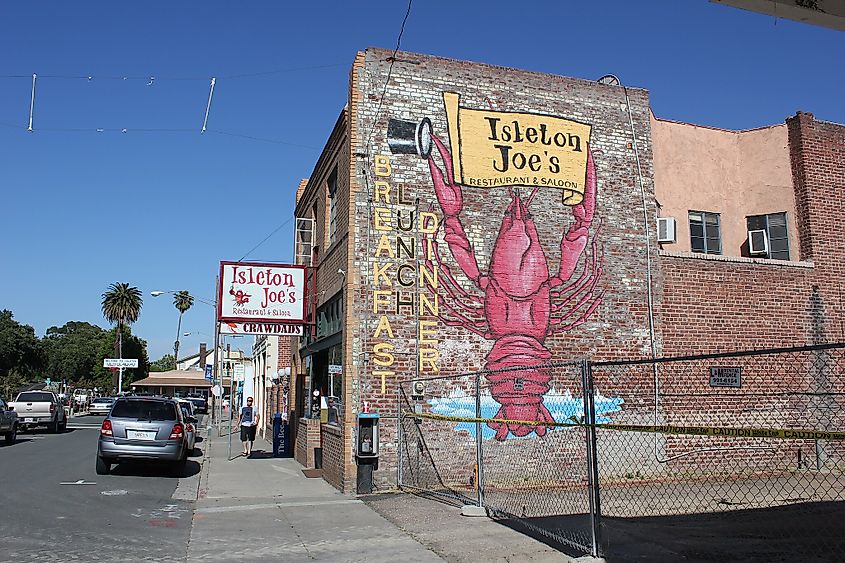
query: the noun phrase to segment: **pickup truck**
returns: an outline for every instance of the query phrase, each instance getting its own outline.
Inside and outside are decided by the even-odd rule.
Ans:
[[[67,415],[56,394],[48,391],[26,391],[18,394],[16,401],[9,404],[17,414],[19,429],[24,430],[28,428],[39,426],[46,426],[51,433],[63,432],[67,424]]]
[[[17,415],[6,403],[1,397],[0,400],[0,434],[4,435],[7,444],[14,444],[16,440],[18,425],[18,420]]]

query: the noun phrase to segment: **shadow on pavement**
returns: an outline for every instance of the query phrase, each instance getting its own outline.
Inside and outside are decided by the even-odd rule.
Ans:
[[[0,439],[0,449],[5,448],[9,448],[22,443],[33,441],[33,438],[21,438],[20,433],[14,443],[7,443],[4,439]]]
[[[111,468],[110,474],[116,476],[134,476],[151,477],[182,478],[194,476],[200,472],[201,466],[198,462],[189,460],[186,464],[183,472],[178,473],[173,470],[173,466],[167,463],[122,462]]]
[[[61,434],[72,433],[77,429],[71,428],[67,428],[64,430],[60,430],[55,433],[49,432],[42,428],[37,429],[25,429],[27,430],[20,429],[18,432],[18,437],[24,434],[28,435],[39,436],[48,436],[57,434]]]
[[[781,561],[845,562],[845,533],[830,534],[822,531],[836,529],[845,519],[845,502],[810,502],[770,508],[750,509],[727,512],[658,517],[624,518],[603,518],[602,531],[608,561],[618,562],[659,561],[738,561],[759,563]]]
[[[204,453],[202,449],[196,447],[195,446],[193,450],[189,455],[189,457],[202,457]]]

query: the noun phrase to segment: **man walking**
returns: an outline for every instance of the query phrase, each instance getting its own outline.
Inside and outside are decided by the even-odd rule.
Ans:
[[[253,397],[247,397],[247,406],[241,408],[236,425],[240,425],[240,437],[243,444],[243,455],[250,458],[256,431],[260,416],[253,407]]]

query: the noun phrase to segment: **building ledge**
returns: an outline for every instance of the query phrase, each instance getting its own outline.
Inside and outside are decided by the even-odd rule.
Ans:
[[[811,269],[815,267],[814,262],[810,261],[792,261],[761,258],[750,258],[746,257],[717,255],[700,253],[686,252],[663,250],[658,250],[658,254],[662,256],[685,259],[712,261],[726,263],[772,266]]]

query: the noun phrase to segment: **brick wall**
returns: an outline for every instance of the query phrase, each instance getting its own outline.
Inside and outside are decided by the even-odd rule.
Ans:
[[[343,428],[325,424],[322,427],[323,474],[325,480],[343,492],[354,492],[354,488],[351,489],[347,488],[346,477],[344,474],[345,467],[344,460],[345,449],[344,448]]]
[[[550,298],[553,306],[560,306],[561,325],[574,324],[570,329],[554,332],[529,321],[504,323],[501,316],[493,320],[507,332],[533,332],[557,362],[587,356],[607,358],[644,354],[650,349],[645,289],[646,260],[643,206],[623,89],[588,81],[405,53],[397,56],[383,101],[381,97],[391,52],[374,49],[359,55],[353,68],[349,108],[352,149],[355,156],[352,223],[350,232],[353,261],[350,279],[347,359],[354,364],[358,388],[353,390],[353,406],[366,402],[382,416],[381,460],[376,483],[387,487],[395,477],[395,432],[397,409],[397,381],[482,369],[496,338],[485,336],[484,290],[469,278],[454,257],[441,229],[434,237],[417,224],[405,232],[410,216],[429,211],[442,223],[444,213],[438,201],[427,161],[414,154],[392,154],[386,139],[389,119],[417,122],[430,118],[434,134],[453,152],[457,145],[449,138],[443,92],[459,92],[461,108],[542,114],[591,124],[590,148],[595,162],[597,181],[596,207],[585,250],[580,254],[560,242],[574,224],[573,208],[562,203],[560,189],[540,187],[528,206],[545,260],[546,278],[556,274],[564,252],[579,265],[562,285],[570,289]],[[460,220],[481,274],[489,274],[495,242],[515,193],[504,186],[493,188],[464,187]],[[647,91],[628,89],[642,167],[648,217],[655,217],[651,163],[650,123]],[[424,269],[438,268],[439,315],[433,315],[415,306],[397,302],[419,301],[421,292],[434,299],[433,291],[418,288],[418,260]],[[515,283],[528,274],[524,267],[497,273],[499,284]],[[401,256],[396,238],[416,239],[415,256]],[[438,251],[429,268],[420,243],[434,238]],[[429,363],[419,364],[420,348],[432,349]],[[518,196],[526,203],[533,189],[522,187]],[[435,163],[444,168],[435,148]],[[585,285],[567,286],[580,280]]]
[[[651,353],[648,312],[645,217],[656,217],[648,93],[639,89],[627,89],[642,173],[639,177],[623,89],[594,82],[401,52],[391,66],[390,51],[371,49],[359,54],[352,67],[348,109],[342,114],[306,186],[298,192],[297,216],[307,216],[315,208],[319,251],[317,263],[317,305],[345,290],[344,355],[345,433],[332,434],[324,459],[329,481],[342,490],[355,479],[351,427],[364,403],[381,415],[381,461],[375,476],[377,488],[392,487],[395,480],[398,381],[462,373],[489,367],[489,354],[499,336],[489,334],[490,320],[505,334],[531,334],[541,347],[524,349],[526,356],[548,356],[557,362],[582,358],[605,359],[648,357]],[[838,235],[845,175],[845,127],[816,121],[810,113],[787,120],[801,261],[788,262],[696,256],[674,252],[653,252],[652,276],[656,354],[667,356],[842,340],[841,284],[845,241]],[[442,226],[446,215],[435,193],[435,180],[427,161],[413,154],[392,154],[386,135],[390,118],[418,123],[425,117],[450,152],[458,145],[449,137],[443,92],[458,92],[462,109],[539,114],[591,124],[590,145],[597,175],[596,209],[582,254],[562,240],[575,224],[573,208],[562,203],[559,189],[541,186],[528,204],[533,189],[463,187],[458,230],[453,219],[449,241],[442,229],[428,234],[420,214],[431,213]],[[486,285],[474,279],[473,257],[480,274],[495,277],[500,286],[517,286],[530,270],[525,260],[492,275],[492,258],[509,206],[518,199],[527,205],[542,256],[539,268],[554,277],[565,255],[578,264],[550,301],[566,330],[548,330],[535,316],[516,322],[485,306]],[[328,214],[325,180],[337,165],[339,203],[346,212],[338,215],[338,241],[325,248]],[[626,380],[618,392],[647,396],[653,382],[647,372]],[[568,449],[561,434],[546,440],[553,456]],[[514,452],[534,446],[509,441],[484,443]],[[577,391],[577,384],[553,378],[556,391]],[[439,313],[421,307],[421,295],[438,300]],[[677,379],[677,384],[702,385],[699,374]],[[438,429],[445,445],[455,438],[452,427]],[[437,289],[419,281],[437,269]],[[297,460],[305,437],[304,424],[297,436]],[[441,170],[445,164],[434,149],[434,161]],[[437,252],[425,255],[424,239]],[[648,231],[656,233],[655,220],[649,219]],[[421,363],[422,347],[431,352]],[[461,387],[442,390],[447,396]],[[399,238],[410,252],[403,254]]]
[[[314,446],[319,447],[320,441],[320,427],[319,420],[301,418],[299,419],[294,452],[294,457],[299,463],[308,468],[314,468]]]

